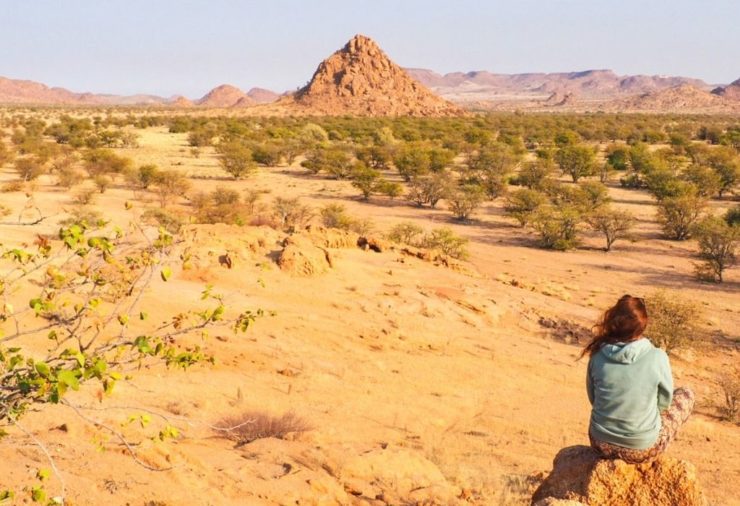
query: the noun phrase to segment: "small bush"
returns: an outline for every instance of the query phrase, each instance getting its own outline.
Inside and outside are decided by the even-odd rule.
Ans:
[[[93,181],[97,188],[99,193],[103,194],[110,186],[113,182],[111,178],[103,174],[99,174],[94,177]]]
[[[740,420],[740,369],[733,370],[720,377],[719,385],[722,391],[724,403],[720,407],[720,412],[723,418],[729,421],[735,422]]]
[[[563,251],[577,247],[579,243],[578,233],[580,225],[584,219],[582,213],[576,208],[572,206],[562,206],[557,208],[550,206],[541,206],[534,214],[532,218],[532,225],[540,235],[540,244],[543,248]]]
[[[459,187],[449,194],[448,201],[448,206],[456,219],[462,221],[468,220],[470,217],[484,201],[486,193],[482,187],[476,184],[468,184]]]
[[[77,204],[82,205],[89,205],[94,203],[95,199],[96,189],[87,187],[81,189],[75,193],[73,197],[73,201]]]
[[[414,246],[419,243],[419,238],[423,232],[423,229],[419,226],[410,222],[402,222],[393,226],[387,234],[388,239],[394,242]]]
[[[301,203],[298,198],[287,199],[287,198],[277,197],[273,203],[273,214],[280,228],[286,231],[294,231],[306,226],[313,216],[313,210],[309,207]]]
[[[673,240],[685,240],[689,238],[695,224],[701,217],[706,207],[706,200],[698,195],[692,194],[665,198],[658,203],[658,220],[662,227],[666,237]]]
[[[520,226],[524,227],[531,222],[536,211],[547,202],[547,198],[545,194],[535,190],[525,189],[521,189],[511,193],[507,198],[504,208],[505,212],[519,222]]]
[[[610,251],[613,244],[617,239],[627,237],[634,223],[634,216],[627,211],[620,210],[604,207],[587,216],[586,220],[590,227],[604,236],[606,242],[605,251]]]
[[[283,439],[290,434],[300,433],[310,430],[310,426],[301,418],[295,414],[290,412],[279,416],[273,416],[262,412],[250,411],[236,416],[226,417],[218,423],[220,435],[235,442],[239,446],[245,445],[259,439],[270,438]]]
[[[31,181],[36,179],[45,173],[46,169],[43,163],[37,157],[26,157],[24,158],[20,158],[15,161],[15,168],[18,173],[21,180],[26,181]]]
[[[699,256],[704,262],[697,266],[697,275],[702,279],[707,279],[721,283],[724,271],[736,263],[736,256],[735,251],[740,238],[740,225],[730,225],[724,220],[718,217],[707,217],[695,225],[693,233],[699,244]]]
[[[346,208],[341,204],[329,204],[321,209],[320,214],[323,225],[329,228],[335,228],[347,230],[350,230],[354,220],[346,213]]]
[[[453,230],[447,227],[443,227],[432,230],[430,233],[426,234],[421,242],[421,247],[440,250],[441,252],[454,258],[463,259],[468,257],[467,245],[468,240],[455,234]]]
[[[663,291],[658,291],[646,298],[646,302],[648,313],[648,326],[645,333],[654,344],[662,348],[668,353],[675,349],[688,345],[698,330],[698,321],[701,315],[698,305],[676,293],[670,293]]]
[[[141,218],[144,223],[153,224],[163,227],[170,233],[175,234],[179,232],[184,223],[182,217],[172,212],[162,209],[158,209],[148,209],[142,214]]]

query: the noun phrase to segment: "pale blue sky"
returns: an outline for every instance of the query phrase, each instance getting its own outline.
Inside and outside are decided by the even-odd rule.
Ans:
[[[726,83],[740,77],[740,0],[259,0],[0,0],[0,76],[30,79],[79,91],[199,96],[218,84],[229,83],[247,89],[255,85],[281,91],[302,86],[311,76],[318,63],[357,32],[371,36],[402,66],[429,68],[439,72],[482,70],[504,73],[570,71],[608,67],[620,74],[662,74],[698,77],[712,83]]]

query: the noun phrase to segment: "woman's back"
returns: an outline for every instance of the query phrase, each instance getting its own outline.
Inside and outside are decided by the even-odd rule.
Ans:
[[[629,448],[642,449],[649,447],[656,441],[661,427],[660,411],[670,406],[673,387],[670,367],[667,356],[662,350],[654,347],[648,339],[642,338],[628,343],[605,344],[589,361],[587,382],[589,399],[593,405],[590,426],[591,434],[597,439]]]

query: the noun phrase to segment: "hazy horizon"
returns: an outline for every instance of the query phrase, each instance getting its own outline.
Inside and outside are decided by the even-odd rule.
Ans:
[[[351,3],[323,0],[319,6],[290,0],[263,2],[228,0],[162,0],[155,3],[142,0],[95,2],[89,0],[6,2],[0,14],[0,47],[7,48],[0,60],[0,76],[37,81],[79,92],[200,96],[219,84],[231,84],[242,88],[261,87],[281,92],[298,88],[309,80],[319,62],[346,43],[356,32],[374,38],[392,59],[404,67],[430,69],[441,74],[484,70],[496,73],[567,72],[609,68],[618,74],[668,75],[698,78],[712,84],[726,84],[740,77],[736,54],[740,54],[740,4],[732,0],[719,0],[710,4],[684,0],[655,0],[648,5],[638,0],[626,0],[617,5],[607,0],[521,0],[517,3],[493,1],[481,5],[471,0],[452,2],[409,0],[360,0]]]

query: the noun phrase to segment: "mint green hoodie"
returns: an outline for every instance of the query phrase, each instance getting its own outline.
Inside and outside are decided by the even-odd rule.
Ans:
[[[595,439],[632,449],[647,449],[657,441],[661,426],[660,412],[671,404],[673,392],[673,381],[668,357],[664,351],[653,346],[649,340],[644,337],[626,344],[622,343],[604,345],[589,361],[587,376],[588,397],[592,405],[590,432]]]

